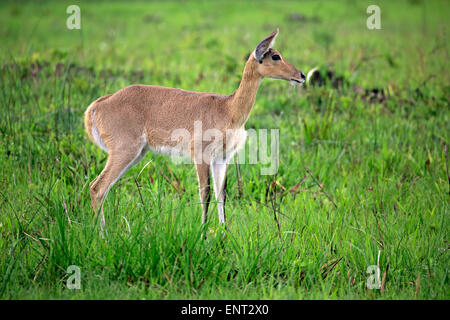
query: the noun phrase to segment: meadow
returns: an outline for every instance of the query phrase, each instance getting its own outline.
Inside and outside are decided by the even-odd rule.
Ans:
[[[446,299],[450,298],[449,273],[449,142],[450,90],[448,1],[229,1],[47,1],[31,2],[1,1],[0,6],[0,211],[0,299]],[[215,201],[211,201],[209,224],[203,227],[194,166],[176,164],[164,155],[149,154],[113,187],[105,203],[107,235],[100,236],[99,221],[90,207],[89,184],[103,169],[107,155],[88,139],[83,126],[83,113],[93,100],[136,82],[230,95],[238,86],[247,56],[261,40],[278,27],[280,31],[275,47],[304,74],[317,66],[319,72],[308,86],[292,87],[286,82],[266,78],[262,83],[246,129],[279,129],[279,171],[274,175],[260,175],[261,164],[240,164],[242,186],[238,182],[236,165],[230,165],[228,173],[226,238],[222,238]],[[66,7],[75,3],[81,8],[81,30],[68,30]],[[368,30],[366,7],[376,3],[381,9],[381,30]],[[71,264],[80,268],[81,289],[67,288]],[[379,266],[379,289],[368,289],[368,266]],[[203,231],[209,234],[207,241],[200,239]]]

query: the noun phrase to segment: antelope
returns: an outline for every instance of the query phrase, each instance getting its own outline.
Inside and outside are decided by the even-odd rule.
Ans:
[[[92,207],[96,213],[100,207],[101,228],[105,226],[103,205],[109,190],[131,167],[139,162],[149,151],[167,153],[177,151],[193,159],[208,159],[208,161],[195,161],[202,212],[202,224],[206,224],[210,195],[210,173],[212,176],[220,223],[225,225],[225,206],[226,196],[225,192],[227,165],[236,152],[244,145],[246,138],[245,124],[253,107],[259,85],[263,78],[272,78],[286,80],[295,85],[304,83],[305,75],[284,59],[278,51],[271,48],[279,31],[278,29],[262,40],[256,47],[247,60],[239,87],[232,95],[198,92],[192,92],[179,89],[150,85],[131,85],[111,94],[98,98],[87,108],[84,119],[86,132],[92,141],[108,154],[106,165],[102,172],[90,184],[90,192]],[[228,129],[235,133],[228,136],[219,143],[213,144],[205,149],[206,143],[202,140],[200,151],[194,147],[196,140],[181,148],[177,140],[171,138],[176,130],[181,129],[193,135],[195,122],[201,123],[203,130],[214,129],[224,134]]]

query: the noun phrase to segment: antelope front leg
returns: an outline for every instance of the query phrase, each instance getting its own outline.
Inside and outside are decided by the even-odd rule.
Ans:
[[[227,162],[214,162],[211,164],[214,187],[215,197],[217,202],[219,218],[219,222],[225,224],[225,192],[224,188],[225,184],[227,169]]]

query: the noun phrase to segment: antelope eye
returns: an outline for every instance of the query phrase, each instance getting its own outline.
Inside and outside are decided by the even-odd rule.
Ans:
[[[278,55],[273,55],[272,58],[272,60],[281,60],[281,57]]]

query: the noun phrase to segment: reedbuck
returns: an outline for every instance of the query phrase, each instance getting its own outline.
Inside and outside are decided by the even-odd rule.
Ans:
[[[225,223],[225,201],[226,195],[224,190],[228,162],[245,143],[246,135],[244,127],[255,101],[256,94],[261,80],[266,77],[286,80],[294,84],[304,83],[305,75],[284,59],[279,52],[271,48],[278,33],[278,29],[258,44],[246,63],[241,81],[237,90],[232,95],[222,95],[211,93],[200,93],[150,85],[134,85],[123,88],[115,93],[99,98],[90,105],[85,113],[85,128],[89,136],[100,148],[109,153],[105,169],[90,183],[90,193],[92,206],[95,211],[100,207],[101,227],[105,225],[103,210],[103,203],[108,192],[117,180],[144,157],[149,150],[165,153],[177,152],[194,159],[197,173],[202,211],[202,223],[206,222],[210,196],[210,170],[212,175],[220,222]],[[209,143],[195,137],[194,127],[200,123],[203,131],[211,129],[222,134],[223,139],[216,139]],[[191,140],[181,146],[178,140],[173,138],[175,132],[186,132]]]

